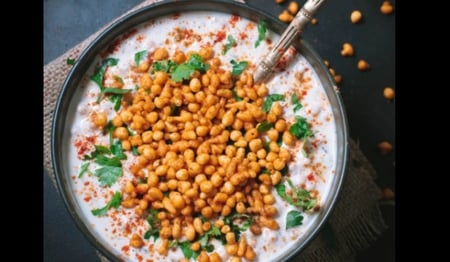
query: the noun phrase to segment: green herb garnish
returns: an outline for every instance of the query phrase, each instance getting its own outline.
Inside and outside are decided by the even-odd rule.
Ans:
[[[264,21],[262,19],[258,24],[257,28],[258,30],[258,38],[256,42],[255,43],[255,48],[259,46],[261,41],[264,40],[267,31],[266,29],[266,25]]]
[[[66,61],[67,64],[70,65],[74,65],[76,61],[75,59],[67,58]]]
[[[111,95],[109,99],[113,103],[114,107],[113,107],[115,111],[118,111],[120,108],[123,96],[122,94],[113,94],[115,95]]]
[[[128,93],[132,91],[132,89],[127,89],[111,88],[105,88],[103,91],[104,94],[111,94],[122,95]]]
[[[269,94],[265,99],[263,105],[263,110],[267,113],[269,113],[272,106],[273,102],[280,101],[284,101],[285,97],[284,95],[278,94]]]
[[[210,230],[209,230],[201,237],[199,242],[202,249],[208,252],[212,252],[214,249],[215,248],[214,245],[210,244],[209,241],[210,236],[216,238],[220,237],[222,234],[220,230],[214,225],[213,225]]]
[[[159,220],[157,217],[158,211],[154,209],[151,209],[147,218],[147,222],[148,222],[151,228],[147,231],[144,234],[144,239],[148,240],[152,236],[155,242],[159,237]]]
[[[91,75],[91,80],[95,82],[99,87],[101,91],[104,89],[103,82],[104,73],[105,73],[107,67],[110,66],[116,66],[119,60],[115,58],[106,58],[102,63],[102,64],[95,74],[92,77]]]
[[[111,207],[116,208],[116,209],[120,206],[122,198],[120,192],[115,192],[115,193],[112,198],[107,204],[107,205],[101,208],[91,210],[91,213],[95,216],[104,216]]]
[[[123,160],[127,158],[123,151],[122,144],[120,140],[116,140],[115,142],[111,144],[110,149],[112,154],[120,160]]]
[[[110,166],[103,166],[103,167],[96,169],[94,173],[95,176],[99,177],[100,184],[109,186],[109,187],[117,181],[118,177],[122,175],[123,169],[122,171],[122,167]]]
[[[123,95],[132,91],[132,89],[128,89],[112,88],[103,88],[100,93],[99,98],[98,96],[97,103],[98,103],[102,100],[105,94],[120,95],[122,96]],[[119,109],[120,107],[121,99],[118,100],[120,101],[117,101],[117,97],[110,101],[113,102],[115,108],[117,107],[117,103],[119,103]],[[123,97],[119,97],[121,98]]]
[[[160,71],[168,73],[172,72],[177,66],[177,64],[171,60],[167,60],[163,61],[154,61],[152,65],[153,71],[151,72]]]
[[[287,165],[281,170],[280,171],[280,172],[282,176],[286,176],[288,174],[289,170],[289,166]]]
[[[264,149],[268,152],[270,152],[270,141],[263,141],[262,144]]]
[[[224,45],[224,49],[222,50],[222,54],[225,55],[228,51],[230,49],[236,45],[236,41],[233,37],[232,35],[228,35],[227,39],[227,43]]]
[[[304,189],[295,187],[290,179],[286,179],[292,191],[292,196],[287,194],[286,191],[286,186],[283,184],[279,184],[275,186],[275,188],[279,196],[287,202],[292,205],[303,208],[305,211],[310,209],[314,207],[316,200],[311,197],[310,192]]]
[[[235,76],[240,74],[244,71],[248,64],[248,62],[246,61],[241,61],[237,63],[235,60],[231,60],[230,62],[232,65],[232,75]]]
[[[301,109],[303,107],[298,98],[297,94],[295,92],[291,97],[291,102],[294,107],[293,109],[294,113]]]
[[[201,73],[205,72],[209,69],[209,65],[203,62],[203,61],[200,55],[196,54],[192,54],[187,62],[184,63],[177,66],[176,67],[173,71],[171,76],[173,81],[177,82],[181,82],[183,80],[188,80],[193,73],[198,69]]]
[[[189,259],[191,258],[196,259],[199,255],[200,253],[191,249],[191,243],[188,241],[184,241],[182,242],[178,242],[178,245],[182,251],[185,258]]]
[[[159,229],[154,229],[152,228],[145,232],[143,237],[147,240],[151,238],[149,237],[153,237],[154,241],[156,241],[159,237]]]
[[[141,61],[142,60],[146,58],[148,54],[148,51],[144,50],[142,51],[138,51],[140,52],[135,53],[134,57],[135,65],[138,66],[139,66],[139,65]]]
[[[85,160],[93,160],[98,164],[102,166],[94,171],[94,175],[98,177],[101,185],[105,185],[110,186],[117,181],[118,177],[122,175],[123,171],[122,168],[121,159],[126,159],[126,155],[123,152],[121,145],[119,146],[120,141],[117,141],[116,144],[111,143],[111,149],[101,145],[95,145],[95,150],[90,156],[86,155],[84,157]],[[105,154],[113,154],[113,156],[108,158]]]
[[[95,149],[93,153],[90,155],[86,155],[84,156],[84,160],[90,160],[94,159],[97,155],[102,154],[111,154],[110,149],[107,148],[107,147],[99,145],[95,145]]]
[[[135,145],[133,148],[132,146],[132,154],[135,156],[139,156],[140,155],[138,151],[138,149]]]
[[[292,210],[288,212],[286,219],[286,229],[302,225],[303,217],[300,212],[295,210]]]
[[[253,216],[252,216],[248,214],[240,214],[233,212],[233,213],[223,218],[225,224],[229,225],[232,232],[234,232],[236,237],[236,241],[239,241],[241,232],[245,231],[246,230],[253,224],[254,220]],[[241,227],[233,223],[234,218],[235,219],[241,219],[245,220]]]
[[[257,126],[257,131],[260,133],[262,133],[269,130],[270,129],[274,126],[274,124],[266,121],[262,122]]]
[[[115,167],[121,167],[122,165],[120,159],[117,157],[112,157],[110,158],[103,155],[97,155],[95,159],[95,162],[100,165],[103,165]]]
[[[106,130],[109,134],[109,142],[111,146],[113,143],[113,133],[116,128],[117,127],[113,125],[111,120],[109,120],[106,126]],[[111,153],[109,149],[108,152],[102,152],[105,153],[109,154]]]
[[[174,104],[172,104],[171,107],[170,116],[178,116],[180,115],[181,107],[179,107]]]
[[[173,71],[172,76],[172,80],[174,80],[176,82],[180,82],[183,80],[188,80],[195,70],[192,66],[186,64],[182,64],[178,66],[177,66],[175,70]]]
[[[307,122],[306,119],[300,116],[295,116],[295,117],[297,121],[289,128],[289,132],[298,139],[302,139],[303,140],[313,135],[312,131],[311,131]]]
[[[82,177],[84,173],[88,171],[88,169],[90,162],[87,162],[85,163],[81,166],[80,171],[78,177],[79,178],[81,178]]]
[[[237,95],[237,93],[235,89],[233,89],[232,92],[233,97],[235,100],[235,101],[239,102],[237,101],[242,101],[243,99]]]

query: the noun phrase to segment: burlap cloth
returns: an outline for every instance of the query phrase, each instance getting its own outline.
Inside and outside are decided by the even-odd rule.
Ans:
[[[375,170],[354,141],[350,139],[350,158],[348,172],[338,201],[326,224],[314,240],[305,248],[303,252],[295,257],[291,261],[353,261],[356,253],[368,247],[386,228],[379,206],[379,200],[382,194],[373,180],[376,176]],[[51,161],[51,133],[53,113],[58,95],[62,85],[71,67],[66,62],[67,58],[77,59],[80,54],[89,44],[108,24],[104,27],[56,59],[44,66],[44,166],[55,185],[56,183]],[[142,7],[161,0],[146,0],[123,15]],[[98,252],[101,261],[109,261],[104,257]]]

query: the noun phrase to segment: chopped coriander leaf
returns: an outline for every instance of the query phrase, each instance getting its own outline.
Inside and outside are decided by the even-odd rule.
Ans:
[[[176,240],[174,241],[169,241],[168,246],[168,248],[176,247],[178,245],[178,241]]]
[[[277,184],[275,187],[276,191],[280,197],[286,201],[287,202],[291,204],[293,204],[292,198],[288,197],[288,195],[286,193],[286,186],[283,184]]]
[[[122,198],[121,199],[121,195],[120,192],[115,192],[115,195],[114,193],[113,197],[109,203],[108,203],[110,207],[117,208],[120,206]]]
[[[294,107],[293,109],[294,113],[301,109],[303,106],[300,102],[296,93],[294,91],[294,93],[291,97],[291,102]]]
[[[171,107],[170,116],[179,116],[180,114],[181,107],[179,107],[174,104],[172,104]]]
[[[310,192],[302,188],[297,188],[295,187],[290,179],[287,179],[287,181],[292,190],[292,194],[290,195],[289,196],[286,192],[286,186],[283,184],[279,184],[275,186],[275,188],[279,196],[283,199],[290,204],[295,206],[298,207],[302,207],[305,211],[310,209],[314,207],[314,206],[317,201],[310,196]]]
[[[113,103],[114,107],[114,110],[117,111],[120,109],[121,104],[123,95],[121,94],[114,94],[112,95],[111,95],[109,99],[111,99],[109,100]]]
[[[132,147],[132,154],[135,156],[139,156],[140,155],[138,151],[137,146],[133,146],[135,147]]]
[[[109,154],[111,153],[110,149],[107,148],[107,147],[100,145],[95,145],[95,151],[99,153],[100,154]]]
[[[131,89],[127,89],[113,88],[103,88],[100,93],[99,98],[98,96],[97,103],[98,103],[102,100],[105,94],[118,95],[123,95],[132,91]],[[118,102],[116,101],[115,101],[116,103]],[[119,106],[120,108],[120,103]],[[116,104],[115,107],[117,106]]]
[[[122,200],[120,192],[115,192],[115,193],[112,198],[103,208],[95,209],[91,210],[91,213],[96,216],[103,216],[107,213],[108,209],[112,207],[117,209],[120,205]]]
[[[102,93],[107,94],[113,94],[122,95],[128,93],[132,91],[132,89],[127,89],[111,88],[106,88],[104,89],[103,89]]]
[[[148,178],[146,177],[143,178],[139,177],[138,178],[138,184],[147,184],[147,182]]]
[[[280,169],[280,174],[281,172],[282,176],[286,176],[288,174],[289,170],[289,166],[287,164],[281,171]]]
[[[286,229],[302,225],[303,217],[300,212],[295,210],[292,210],[288,212],[286,219]]]
[[[127,158],[123,151],[122,144],[120,140],[116,140],[110,147],[111,153],[119,159],[122,160],[127,159]]]
[[[283,140],[281,135],[280,135],[277,141],[278,146],[281,147],[283,143]]]
[[[144,233],[144,239],[148,240],[149,239],[151,238],[149,237],[153,237],[154,241],[156,241],[159,237],[159,229],[156,229],[152,228],[150,229]]]
[[[166,73],[169,73],[173,71],[177,66],[177,64],[171,60],[167,60],[163,61],[154,61],[152,65],[153,70],[151,71],[153,72],[158,71],[162,71]]]
[[[313,135],[312,131],[311,131],[307,122],[306,119],[300,116],[295,116],[295,117],[297,121],[289,128],[289,132],[298,139],[302,139],[303,140]]]
[[[246,230],[253,224],[254,220],[253,216],[246,214],[240,214],[233,212],[233,213],[223,218],[225,224],[229,226],[232,232],[235,233],[236,239],[236,241],[239,241],[241,233],[242,232]],[[234,223],[232,222],[236,219],[246,220],[243,222],[241,227]],[[226,243],[225,239],[221,238],[222,242]]]
[[[184,256],[188,259],[192,258],[196,259],[199,255],[199,252],[193,251],[191,248],[191,243],[188,241],[182,241],[184,242],[179,242],[178,245],[182,251]]]
[[[242,98],[238,96],[236,91],[234,88],[232,91],[233,99],[234,97],[235,101],[239,102],[237,101],[242,101]]]
[[[230,49],[235,46],[236,46],[236,41],[233,37],[232,35],[228,35],[227,39],[227,43],[224,46],[223,51],[222,49],[222,54],[225,55],[228,51]]]
[[[190,77],[195,71],[195,69],[189,65],[185,64],[180,64],[180,65],[176,67],[174,71],[172,73],[172,80],[176,82],[180,82],[183,80],[188,80]]]
[[[98,177],[101,185],[106,185],[109,187],[116,182],[118,178],[122,175],[123,169],[122,171],[122,167],[112,166],[104,166],[95,170],[94,175]]]
[[[92,215],[97,216],[104,216],[107,212],[109,208],[107,204],[106,206],[105,206],[101,208],[91,210]]]
[[[149,214],[147,218],[147,220],[150,225],[150,226],[155,227],[156,227],[156,225],[159,221],[158,217],[157,219],[158,211],[154,209],[151,209],[149,212]]]
[[[90,164],[90,162],[87,162],[85,163],[81,166],[80,171],[78,177],[79,178],[81,178],[86,171],[88,171],[88,168]]]
[[[262,144],[263,144],[263,148],[268,152],[270,152],[270,141],[263,141]]]
[[[106,129],[108,131],[109,135],[109,140],[110,146],[113,142],[113,133],[116,128],[117,127],[113,125],[111,120],[109,120],[107,124]],[[108,151],[103,153],[111,154],[109,153],[111,153],[109,149],[108,150]],[[105,148],[107,149],[106,146]]]
[[[204,246],[202,246],[202,249],[208,252],[213,252],[215,248],[216,247],[212,244],[208,244]]]
[[[261,168],[261,174],[270,174],[270,172],[267,168],[263,168],[262,170]]]
[[[115,167],[121,167],[122,165],[120,159],[117,157],[113,157],[109,158],[103,155],[97,155],[95,159],[95,162],[100,165],[110,166]]]
[[[86,155],[84,156],[84,160],[90,160],[95,159],[98,155],[103,154],[109,154],[111,153],[109,149],[107,147],[99,145],[95,145],[95,150],[90,156]]]
[[[231,60],[230,62],[232,65],[232,75],[235,76],[240,74],[244,71],[248,64],[248,62],[246,61],[240,61],[238,64],[235,60]]]
[[[173,71],[171,76],[173,81],[177,82],[181,82],[183,80],[188,80],[193,73],[197,70],[201,72],[205,72],[209,69],[209,65],[203,62],[202,58],[200,55],[196,54],[192,54],[187,62],[184,63],[177,66],[176,67]]]
[[[116,66],[119,60],[115,58],[106,58],[102,63],[102,64],[95,74],[92,77],[91,75],[91,80],[93,80],[99,87],[101,91],[104,89],[103,82],[103,78],[107,67],[110,66]]]
[[[209,253],[213,250],[214,250],[214,246],[212,244],[208,244],[210,236],[215,238],[220,237],[222,233],[221,232],[215,225],[213,225],[210,230],[207,231],[200,239],[200,245],[202,248],[203,249],[207,250]],[[209,249],[211,251],[208,251]],[[212,245],[212,249],[211,248]]]
[[[312,198],[310,192],[302,188],[296,188],[290,179],[287,179],[287,181],[293,192],[294,197],[295,196],[299,203],[297,206],[299,206],[303,208],[304,210],[308,210],[312,208],[313,208],[316,203],[316,200]]]
[[[235,214],[232,216],[232,220],[237,219],[244,219],[246,220],[238,230],[242,232],[248,229],[254,221],[253,216],[246,214]]]
[[[266,26],[265,21],[261,20],[258,24],[257,28],[258,30],[258,38],[256,42],[255,43],[255,48],[259,46],[262,40],[264,40],[267,30],[266,31]]]
[[[146,58],[148,54],[148,51],[146,50],[142,50],[144,51],[140,51],[136,53],[135,53],[134,57],[135,65],[138,66],[139,66],[140,62]]]
[[[75,59],[67,58],[66,61],[67,64],[70,65],[74,65],[76,61]]]
[[[279,101],[283,101],[285,100],[285,96],[280,94],[269,94],[265,99],[263,105],[263,110],[267,113],[269,113],[272,106],[273,102]]]
[[[144,237],[145,239],[149,239],[152,236],[155,242],[159,237],[159,220],[157,217],[158,211],[154,209],[151,209],[149,212],[147,219],[147,221],[151,227],[151,229],[146,232],[145,231]]]
[[[203,73],[207,71],[209,69],[209,65],[203,62],[203,61],[202,57],[198,54],[192,54],[187,62],[187,64],[191,66],[195,69],[198,70]]]
[[[257,131],[260,133],[262,133],[269,130],[270,129],[274,126],[274,124],[266,121],[265,121],[261,123],[257,126]]]
[[[127,128],[129,136],[133,136],[136,135],[136,132],[132,130],[128,125]]]

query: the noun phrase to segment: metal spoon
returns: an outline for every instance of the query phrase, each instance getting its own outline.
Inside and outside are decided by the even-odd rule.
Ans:
[[[274,67],[285,52],[292,43],[296,38],[303,30],[303,29],[310,21],[317,12],[318,10],[323,4],[326,0],[307,0],[305,4],[293,19],[281,36],[279,40],[272,49],[257,65],[253,75],[255,83],[259,83],[265,80],[269,75]]]

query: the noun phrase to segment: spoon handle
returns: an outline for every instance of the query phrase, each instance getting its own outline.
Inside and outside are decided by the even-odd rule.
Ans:
[[[279,40],[272,49],[257,65],[253,75],[255,83],[259,83],[266,79],[274,67],[285,52],[292,43],[297,36],[302,32],[307,23],[309,23],[318,10],[323,4],[326,0],[307,0],[304,5],[294,18],[286,29],[281,36]]]

